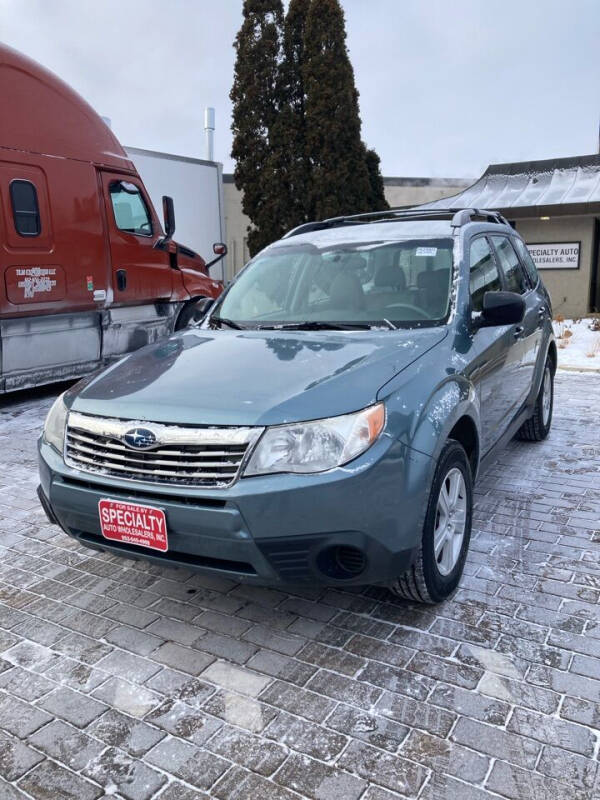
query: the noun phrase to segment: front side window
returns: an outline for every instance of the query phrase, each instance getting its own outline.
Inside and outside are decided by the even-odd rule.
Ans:
[[[148,236],[152,235],[152,224],[150,215],[144,199],[138,186],[132,183],[124,181],[114,181],[110,184],[109,191],[116,224],[119,230],[138,235]]]
[[[539,279],[539,275],[536,266],[528,249],[524,242],[520,239],[513,239],[514,243],[530,282],[531,286],[533,287],[537,286]]]
[[[11,181],[10,188],[10,193],[15,229],[20,236],[34,237],[39,235],[41,231],[41,224],[37,194],[34,184],[29,181],[20,179]]]
[[[453,239],[447,238],[345,243],[319,248],[313,244],[292,244],[267,250],[251,262],[226,294],[214,314],[247,327],[268,327],[309,323],[365,327],[381,325],[406,327],[439,324],[445,320],[449,311],[453,258]]]
[[[527,291],[527,283],[517,255],[508,237],[502,236],[492,236],[492,240],[497,252],[501,268],[505,277],[508,291],[523,294]]]
[[[470,248],[470,290],[472,311],[480,313],[483,309],[483,295],[489,291],[499,291],[501,287],[500,277],[491,248],[486,238],[480,237],[473,241]]]

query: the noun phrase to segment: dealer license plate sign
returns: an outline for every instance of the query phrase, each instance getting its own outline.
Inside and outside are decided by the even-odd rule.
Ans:
[[[168,551],[168,543],[165,511],[159,508],[126,502],[117,501],[109,499],[100,499],[99,504],[99,514],[102,534],[106,539],[139,546],[163,552]]]

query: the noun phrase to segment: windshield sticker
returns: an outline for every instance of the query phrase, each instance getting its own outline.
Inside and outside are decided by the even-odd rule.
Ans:
[[[437,247],[418,247],[415,254],[416,256],[429,257],[435,257],[437,253]]]

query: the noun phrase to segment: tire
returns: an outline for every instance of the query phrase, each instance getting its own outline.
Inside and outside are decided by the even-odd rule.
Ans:
[[[545,363],[541,386],[535,401],[534,414],[525,421],[517,433],[517,439],[537,442],[545,440],[550,431],[552,420],[553,409],[554,389],[553,385],[554,375],[553,363],[548,356]]]
[[[412,566],[389,587],[393,593],[407,600],[433,604],[446,600],[456,591],[463,571],[470,541],[472,518],[472,472],[467,455],[461,444],[454,440],[448,440],[439,457],[430,493],[419,552]],[[441,494],[444,487],[444,497],[448,498],[448,487],[458,486],[458,498],[455,511],[451,516],[445,515],[451,526],[445,525],[447,538],[435,558],[434,543],[436,535],[440,543],[443,538],[442,524],[444,517],[440,505],[445,506]],[[462,540],[459,528],[462,523]]]
[[[177,332],[187,328],[192,323],[200,321],[205,314],[198,308],[198,304],[205,298],[196,298],[195,300],[189,301],[184,305],[177,318],[174,330]]]

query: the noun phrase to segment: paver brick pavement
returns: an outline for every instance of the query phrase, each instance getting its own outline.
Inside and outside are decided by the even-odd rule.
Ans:
[[[572,373],[557,376],[554,426],[548,441],[538,444],[512,442],[481,475],[476,486],[472,544],[461,587],[451,600],[437,607],[410,606],[377,587],[349,591],[318,587],[286,592],[239,585],[227,578],[129,561],[82,548],[46,520],[38,502],[36,438],[56,391],[52,388],[5,396],[0,409],[0,708],[0,800],[101,800],[301,800],[600,800],[600,408],[597,376]]]

